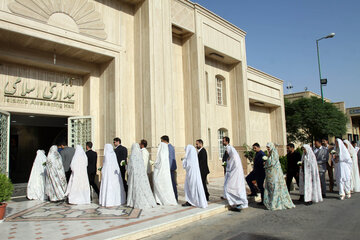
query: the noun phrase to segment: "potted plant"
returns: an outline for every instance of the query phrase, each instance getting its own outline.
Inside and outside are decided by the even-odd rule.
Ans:
[[[0,222],[2,222],[4,218],[7,204],[5,202],[9,200],[10,200],[11,197],[13,192],[13,186],[9,178],[4,174],[0,174]]]

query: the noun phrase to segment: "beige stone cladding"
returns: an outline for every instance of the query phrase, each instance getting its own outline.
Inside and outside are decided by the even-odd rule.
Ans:
[[[185,174],[180,160],[185,155],[184,147],[188,144],[195,144],[196,139],[203,138],[209,157],[210,176],[222,176],[223,172],[220,159],[222,152],[220,137],[225,135],[231,137],[231,142],[241,154],[244,166],[248,163],[243,156],[244,144],[250,145],[258,141],[263,147],[268,140],[278,144],[281,150],[286,143],[282,81],[247,65],[245,39],[246,32],[199,5],[185,0],[5,0],[0,2],[0,71],[1,83],[0,109],[12,113],[22,113],[61,116],[92,116],[94,120],[94,147],[100,154],[99,167],[105,142],[111,144],[114,137],[120,137],[124,145],[130,150],[131,144],[146,138],[151,157],[154,161],[161,135],[169,135],[171,143],[175,146],[178,169],[178,181],[183,182]],[[56,84],[53,95],[43,94],[44,88]],[[23,99],[46,103],[46,105],[24,105]],[[54,108],[55,104],[74,106],[67,110]],[[16,91],[12,96],[13,86],[19,77],[21,82],[16,83]],[[25,89],[22,97],[22,84]],[[70,80],[73,85],[66,85]]]

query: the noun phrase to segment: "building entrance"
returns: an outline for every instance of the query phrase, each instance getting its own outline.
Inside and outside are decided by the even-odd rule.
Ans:
[[[26,183],[29,178],[33,163],[35,159],[37,150],[44,150],[46,154],[47,154],[51,146],[62,141],[67,141],[67,117],[59,117],[39,115],[21,114],[17,114],[11,113],[10,128],[9,151],[9,176],[13,183]]]

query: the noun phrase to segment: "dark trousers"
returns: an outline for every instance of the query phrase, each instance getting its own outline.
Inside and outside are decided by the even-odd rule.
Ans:
[[[94,173],[89,173],[88,176],[90,186],[92,186],[92,187],[98,196],[99,196],[99,189],[95,182],[95,178],[96,174]]]
[[[127,181],[125,180],[125,176],[126,170],[125,166],[121,166],[120,168],[121,176],[123,181],[123,185],[125,190],[126,195],[127,194],[128,188]]]
[[[69,180],[72,172],[70,168],[66,173],[65,171],[65,175],[67,183],[69,183]]]
[[[210,195],[207,188],[207,174],[203,174],[201,175],[204,191],[205,191],[205,195],[208,202],[209,201],[209,197]]]
[[[332,192],[334,187],[334,180],[333,171],[333,167],[328,163],[326,163],[328,173],[329,179],[329,186],[330,192]]]
[[[289,194],[290,192],[291,183],[293,179],[294,177],[298,186],[299,186],[299,173],[297,172],[288,172],[286,176],[286,182]]]
[[[175,196],[175,197],[178,202],[178,196],[176,182],[176,171],[171,171],[171,177],[173,188],[173,189]]]
[[[256,176],[254,172],[251,172],[246,178],[247,183],[250,189],[252,194],[256,194],[257,192],[255,187],[253,183],[251,182],[255,180],[260,191],[261,195],[261,201],[263,201],[264,197],[264,184],[265,176],[262,177]]]

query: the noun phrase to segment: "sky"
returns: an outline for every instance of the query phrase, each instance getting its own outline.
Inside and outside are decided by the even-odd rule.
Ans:
[[[337,35],[333,38],[319,41],[322,78],[328,78],[328,85],[323,88],[324,96],[334,102],[344,101],[347,107],[360,107],[360,0],[221,0],[193,0],[246,32],[247,64],[283,80],[285,94],[290,92],[285,88],[290,83],[293,87],[292,92],[304,91],[305,88],[320,95],[320,84],[316,48],[316,40],[333,32]]]

